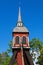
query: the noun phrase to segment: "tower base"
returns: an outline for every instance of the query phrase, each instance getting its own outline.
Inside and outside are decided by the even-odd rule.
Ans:
[[[12,47],[13,56],[12,57],[9,65],[14,65],[14,61],[17,60],[17,65],[22,65],[22,61],[21,58],[22,60],[21,51],[21,47]],[[24,65],[34,65],[32,59],[32,55],[31,57],[29,50],[31,49],[29,47],[25,48],[24,46],[23,48],[23,53]]]

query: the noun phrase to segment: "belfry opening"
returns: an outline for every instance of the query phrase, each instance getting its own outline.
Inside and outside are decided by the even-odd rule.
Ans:
[[[29,37],[29,31],[28,30],[24,25],[22,21],[21,13],[20,6],[19,8],[18,17],[18,21],[15,28],[14,28],[12,32],[13,40],[12,53],[13,54],[11,59],[9,65],[14,65],[15,60],[16,60],[16,64],[19,65],[34,65],[32,59],[32,57],[29,50],[30,50],[30,47],[28,39]]]

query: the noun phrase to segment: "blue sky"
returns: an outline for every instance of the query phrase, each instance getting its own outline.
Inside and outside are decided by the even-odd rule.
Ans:
[[[0,52],[6,51],[8,47],[8,43],[12,40],[12,31],[13,29],[16,25],[18,18],[18,10],[19,4],[21,6],[22,16],[22,20],[24,24],[28,29],[30,33],[30,37],[29,35],[30,39],[35,38],[37,38],[41,40],[42,42],[43,40],[43,0],[0,0]]]

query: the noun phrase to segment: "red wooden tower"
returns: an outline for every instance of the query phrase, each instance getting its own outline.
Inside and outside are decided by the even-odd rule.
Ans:
[[[28,30],[24,25],[21,18],[21,14],[20,7],[19,8],[18,21],[15,28],[14,28],[12,33],[13,35],[13,48],[12,46],[13,56],[12,57],[9,65],[13,65],[16,58],[17,62],[17,65],[34,65],[29,51],[30,48],[28,38],[29,40],[28,35],[29,37],[29,31]]]

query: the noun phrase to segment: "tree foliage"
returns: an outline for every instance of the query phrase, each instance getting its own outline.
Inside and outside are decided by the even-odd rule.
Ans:
[[[10,60],[10,57],[7,52],[4,52],[0,54],[0,65],[8,65]]]
[[[43,43],[39,39],[34,38],[30,41],[30,46],[32,50],[32,53],[31,54],[33,58],[34,61],[36,59],[36,53],[37,53],[37,59],[38,61],[35,62],[40,65],[43,65]],[[35,52],[37,52],[35,53]],[[34,57],[33,56],[34,56]]]
[[[12,46],[13,42],[11,40],[10,43],[8,45],[8,50],[7,48],[8,53],[12,52]]]
[[[43,65],[43,45],[42,48],[40,51],[40,57],[39,55],[38,60],[37,64],[42,65]]]
[[[33,38],[30,42],[30,46],[32,49],[32,50],[36,49],[35,50],[39,49],[40,51],[42,47],[42,43],[39,39]]]

